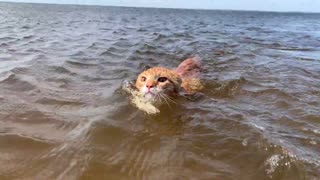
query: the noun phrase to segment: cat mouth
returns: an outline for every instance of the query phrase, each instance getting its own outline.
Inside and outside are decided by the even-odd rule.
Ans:
[[[156,98],[156,94],[155,94],[151,92],[147,92],[143,95],[144,97],[145,98],[149,100],[154,100]]]
[[[147,94],[145,95],[150,94],[154,96],[155,94],[149,91],[149,92],[144,93]]]

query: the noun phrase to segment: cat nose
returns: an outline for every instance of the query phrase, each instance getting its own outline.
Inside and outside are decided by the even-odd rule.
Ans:
[[[146,87],[149,89],[155,87],[152,85],[147,84]]]

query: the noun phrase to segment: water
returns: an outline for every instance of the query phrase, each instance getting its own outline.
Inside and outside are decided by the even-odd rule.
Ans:
[[[320,14],[294,14],[251,12],[124,8],[85,6],[20,4],[0,3],[0,179],[277,179],[320,179]],[[133,80],[145,65],[174,68],[184,59],[198,53],[206,66],[203,75],[205,90],[192,97],[177,99],[178,105],[163,108],[158,115],[148,115],[134,107],[120,87],[123,80]]]

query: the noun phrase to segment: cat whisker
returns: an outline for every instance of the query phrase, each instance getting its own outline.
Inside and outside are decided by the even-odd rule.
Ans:
[[[168,102],[169,101],[175,104],[177,104],[176,100],[175,102],[173,98],[166,94],[162,94],[163,98]],[[171,107],[170,104],[169,106]]]
[[[173,98],[172,98],[169,96],[165,94],[163,94],[165,97],[166,98],[175,104],[176,104],[178,103],[174,101]]]
[[[163,94],[159,94],[159,98],[160,96],[167,104],[170,108],[171,108],[171,107],[168,101],[167,100],[166,96]]]
[[[156,94],[155,98],[155,102],[162,100],[161,99],[158,94],[157,96]]]

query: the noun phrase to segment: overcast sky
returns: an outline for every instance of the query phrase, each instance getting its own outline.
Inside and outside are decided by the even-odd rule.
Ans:
[[[320,0],[3,0],[9,2],[24,2],[47,3],[56,3],[75,4],[98,5],[126,6],[145,7],[153,7],[176,8],[213,9],[222,9],[245,10],[273,11],[291,11],[314,12],[320,12]]]

